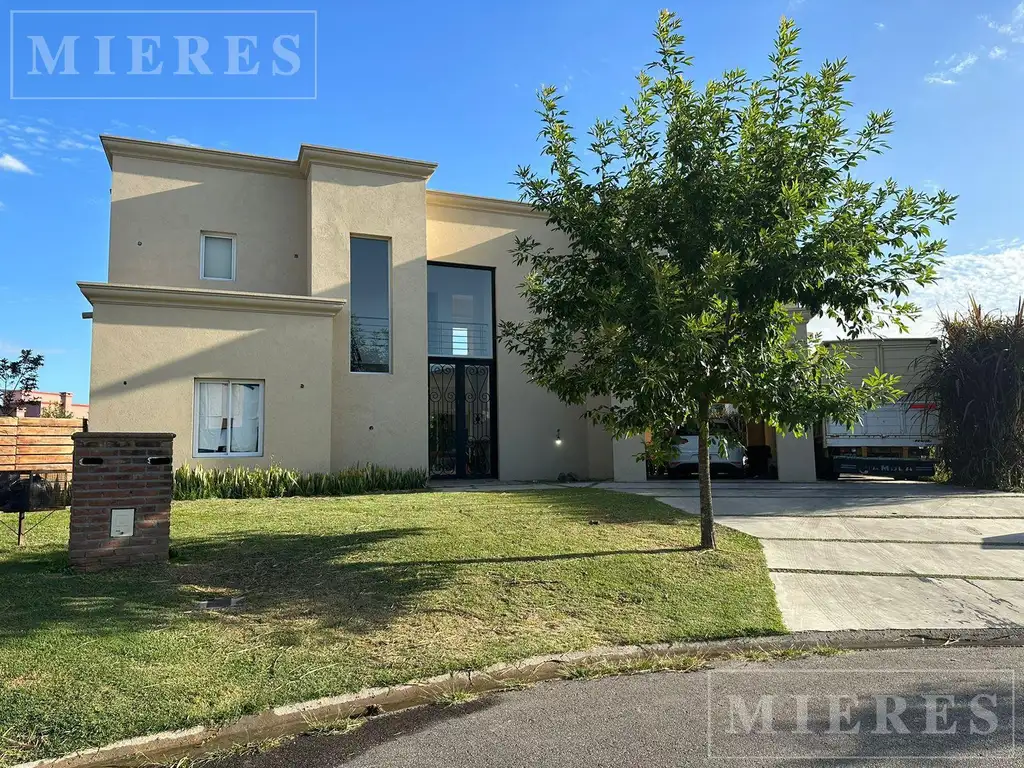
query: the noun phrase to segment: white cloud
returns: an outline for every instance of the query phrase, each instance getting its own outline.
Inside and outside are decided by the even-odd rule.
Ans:
[[[87,150],[102,151],[101,145],[94,141],[83,141],[77,138],[71,138],[67,137],[60,140],[57,145],[57,149],[66,150]]]
[[[55,149],[67,151],[90,151],[101,152],[102,148],[95,133],[75,127],[62,126],[46,118],[33,118],[22,115],[16,120],[0,117],[0,149],[15,152],[20,156],[28,155],[45,159]]]
[[[1006,244],[1001,250],[992,253],[980,248],[978,252],[948,256],[937,271],[940,278],[937,283],[923,288],[914,286],[908,298],[922,309],[921,318],[909,324],[911,334],[917,336],[936,336],[939,315],[965,312],[969,305],[969,298],[973,297],[985,311],[1015,312],[1019,298],[1024,292],[1024,243],[1018,238],[1010,241],[992,241]],[[810,331],[822,333],[827,338],[835,338],[839,335],[834,324],[828,319],[815,319],[809,325]],[[882,335],[893,336],[899,335],[897,329],[889,329]]]
[[[966,56],[950,70],[954,73],[960,74],[972,66],[977,62],[978,57],[973,53]]]
[[[1024,29],[1024,2],[1020,2],[1013,10],[1008,21],[999,21],[993,20],[989,15],[982,15],[979,18],[986,23],[987,27],[999,34],[1013,38],[1013,42],[1019,43],[1024,42],[1024,37],[1019,36]]]
[[[166,140],[167,142],[178,145],[188,147],[201,147],[201,145],[193,142],[185,138],[177,136],[169,136]]]
[[[6,210],[5,209],[5,205],[1,200],[0,202],[0,211]]]
[[[878,30],[883,31],[887,28],[884,22],[875,22],[874,25]]]
[[[971,53],[964,55],[953,54],[940,64],[945,68],[940,71],[932,72],[924,77],[926,83],[939,85],[952,85],[957,82],[953,75],[959,75],[974,65],[978,59],[977,55]],[[934,65],[940,66],[938,59]]]
[[[0,170],[21,173],[32,174],[31,169],[21,161],[9,154],[5,153],[0,156]]]
[[[988,55],[989,59],[1004,59],[1007,54],[1007,50],[998,46],[994,46],[993,48],[989,50]]]

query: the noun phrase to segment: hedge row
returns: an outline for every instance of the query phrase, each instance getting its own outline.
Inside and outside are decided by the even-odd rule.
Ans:
[[[274,466],[268,468],[240,467],[221,469],[184,465],[175,470],[173,499],[188,500],[215,498],[245,499],[250,498],[270,498],[292,496],[337,496],[421,489],[425,487],[429,478],[424,469],[398,469],[367,464],[335,472],[325,473],[302,473],[295,470]]]

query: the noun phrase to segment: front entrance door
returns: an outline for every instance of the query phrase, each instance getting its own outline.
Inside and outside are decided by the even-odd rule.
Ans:
[[[486,478],[497,477],[496,447],[496,393],[493,361],[468,361],[431,357],[429,363],[428,389],[429,441],[430,470],[433,477],[472,478]]]

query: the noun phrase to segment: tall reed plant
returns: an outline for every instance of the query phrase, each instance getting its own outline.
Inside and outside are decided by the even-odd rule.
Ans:
[[[913,392],[916,400],[928,399],[937,405],[938,430],[941,440],[940,455],[950,482],[967,487],[1009,490],[1024,489],[1024,298],[1020,301],[1016,314],[986,313],[972,298],[967,313],[941,317],[942,339],[935,351],[917,364],[923,375],[921,385]]]

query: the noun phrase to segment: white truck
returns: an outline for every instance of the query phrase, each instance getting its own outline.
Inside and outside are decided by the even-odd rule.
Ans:
[[[935,449],[938,445],[936,412],[933,403],[913,401],[909,395],[894,405],[879,408],[861,413],[861,421],[851,430],[842,424],[827,423],[822,426],[817,442],[818,476],[833,479],[841,474],[879,475],[900,478],[928,477],[935,473]],[[880,371],[900,376],[899,388],[911,394],[919,378],[915,364],[937,341],[933,339],[896,339],[829,342],[846,346],[854,355],[847,359],[851,366],[850,381],[858,385],[877,367]]]

